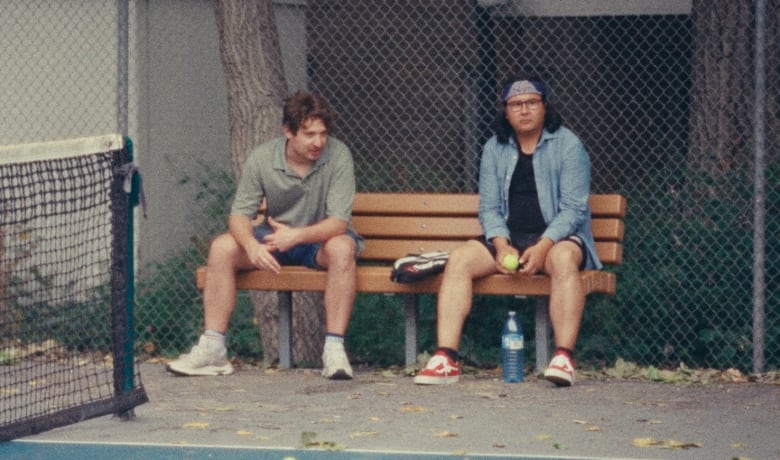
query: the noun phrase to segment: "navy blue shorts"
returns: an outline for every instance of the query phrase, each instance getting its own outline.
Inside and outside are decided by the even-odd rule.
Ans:
[[[515,233],[511,235],[511,245],[518,249],[521,254],[529,247],[535,244],[541,236],[541,234]],[[581,239],[575,235],[571,235],[564,239],[573,242],[579,246],[582,254],[582,260],[579,269],[582,270],[585,268],[587,261],[587,253]],[[496,257],[497,251],[492,242],[487,240],[483,234],[478,240],[485,246],[494,258]]]
[[[327,269],[316,263],[316,255],[321,246],[321,243],[312,243],[310,244],[303,244],[295,246],[289,250],[285,252],[277,251],[270,252],[281,265],[302,265],[311,268],[321,270]],[[261,242],[266,235],[273,233],[269,226],[261,225],[253,228],[253,233],[256,239]],[[352,237],[356,248],[357,255],[360,247],[358,237],[354,232],[348,229],[347,234]]]

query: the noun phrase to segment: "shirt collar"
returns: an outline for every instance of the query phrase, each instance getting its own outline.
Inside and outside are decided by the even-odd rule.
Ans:
[[[293,173],[288,168],[285,153],[287,138],[285,137],[280,137],[274,149],[273,164],[274,169],[284,171],[287,173]],[[307,175],[316,170],[328,162],[331,156],[330,145],[330,140],[328,140],[322,153]]]

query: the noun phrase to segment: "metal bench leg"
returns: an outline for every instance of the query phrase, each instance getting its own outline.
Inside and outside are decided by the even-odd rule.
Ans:
[[[540,374],[545,370],[550,358],[550,335],[549,298],[548,296],[535,297],[535,329],[536,351],[536,373]]]
[[[419,305],[419,296],[414,294],[404,294],[405,320],[405,358],[406,366],[412,366],[416,364],[417,358],[417,353],[418,335],[417,324]]]
[[[292,292],[288,291],[278,291],[278,307],[279,329],[279,368],[290,368],[292,365]]]

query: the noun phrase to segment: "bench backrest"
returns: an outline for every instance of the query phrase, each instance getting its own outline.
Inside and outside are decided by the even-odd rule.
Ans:
[[[406,254],[440,251],[450,251],[468,239],[477,237],[483,233],[477,219],[478,194],[396,193],[357,193],[353,206],[353,224],[357,232],[366,239],[366,248],[360,258],[364,261],[392,261]],[[626,211],[626,198],[617,194],[601,195],[591,195],[592,227],[600,260],[606,265],[616,265],[622,262],[624,227],[624,218]]]

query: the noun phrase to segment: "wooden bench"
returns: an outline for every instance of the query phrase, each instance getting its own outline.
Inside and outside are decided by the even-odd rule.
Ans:
[[[407,366],[416,363],[418,344],[417,322],[420,294],[437,294],[441,279],[440,275],[413,284],[399,284],[390,280],[392,262],[407,254],[451,250],[471,238],[479,236],[482,232],[477,219],[478,194],[383,193],[357,193],[353,207],[353,226],[366,240],[366,248],[361,255],[357,271],[357,292],[404,295],[405,317],[405,359]],[[255,269],[238,274],[237,289],[279,291],[279,358],[281,367],[290,367],[292,363],[291,348],[292,291],[324,291],[327,273],[298,266],[285,266],[279,275]],[[550,293],[550,277],[495,274],[475,281],[474,294],[504,295],[535,297],[535,330],[537,371],[543,370],[549,361],[550,325],[547,301]],[[606,266],[621,264],[626,208],[626,199],[620,195],[591,195],[592,226],[600,259]],[[590,270],[581,272],[586,294],[598,293],[611,294],[616,293],[616,275],[610,272]],[[205,275],[205,266],[197,269],[197,287],[203,290]]]

